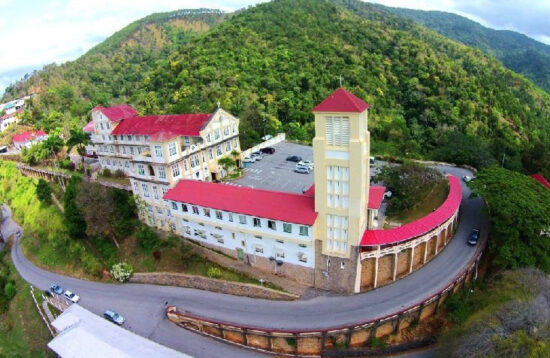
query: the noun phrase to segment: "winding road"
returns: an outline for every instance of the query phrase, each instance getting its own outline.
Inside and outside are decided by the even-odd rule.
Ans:
[[[384,316],[417,303],[441,290],[454,279],[474,256],[476,247],[467,246],[466,241],[472,229],[482,225],[482,199],[470,197],[470,189],[462,182],[463,198],[459,223],[455,236],[443,251],[421,269],[394,283],[368,292],[351,296],[322,296],[302,301],[286,302],[247,298],[185,288],[136,284],[109,284],[86,281],[55,274],[36,267],[26,259],[18,243],[14,245],[11,254],[15,267],[26,281],[43,290],[48,288],[51,282],[55,282],[80,295],[82,306],[100,315],[107,309],[114,309],[126,318],[125,328],[159,343],[196,357],[243,357],[264,356],[259,353],[227,344],[190,332],[171,323],[165,318],[164,310],[166,302],[200,316],[251,326],[279,329],[309,329],[324,328],[359,322]],[[438,169],[456,176],[473,175],[469,170],[441,165]],[[2,223],[13,229],[12,223]]]

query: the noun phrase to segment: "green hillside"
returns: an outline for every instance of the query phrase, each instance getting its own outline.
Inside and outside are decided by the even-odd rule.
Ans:
[[[495,56],[508,68],[523,75],[548,92],[550,92],[550,46],[534,40],[522,34],[512,31],[490,29],[459,15],[437,11],[427,11],[388,7],[367,4],[366,6],[379,7],[392,13],[408,18],[449,38],[480,49],[485,53]]]
[[[188,27],[174,27],[169,19],[146,25],[140,24],[131,37],[118,33],[76,61],[47,69],[9,91],[10,95],[22,94],[33,85],[41,89],[28,120],[44,126],[75,126],[85,123],[88,110],[95,104],[131,103],[143,113],[164,113],[211,111],[218,103],[242,119],[242,141],[245,146],[257,140],[262,133],[283,129],[296,139],[310,140],[313,134],[311,108],[338,87],[338,76],[343,75],[345,87],[371,103],[370,122],[374,150],[390,154],[451,160],[486,166],[506,154],[505,166],[514,169],[538,170],[547,165],[550,136],[550,96],[522,77],[504,68],[498,61],[484,55],[479,51],[455,42],[402,18],[377,9],[359,15],[346,9],[358,2],[346,1],[341,5],[333,2],[308,0],[277,0],[245,10],[222,21],[223,15],[218,15],[207,32],[191,32]],[[151,41],[155,46],[141,44],[144,38],[158,38],[154,36],[136,36],[140,31],[149,35],[148,25],[162,34],[162,41]],[[533,169],[530,158],[535,146],[542,156]]]

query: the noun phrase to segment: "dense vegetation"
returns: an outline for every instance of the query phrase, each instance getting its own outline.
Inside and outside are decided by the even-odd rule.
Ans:
[[[550,190],[531,178],[515,172],[500,168],[489,168],[478,172],[475,179],[470,184],[474,193],[482,197],[486,202],[491,225],[491,240],[489,240],[489,253],[494,256],[493,263],[503,268],[514,268],[532,266],[540,268],[546,272],[550,272],[550,240],[547,232],[550,230]]]
[[[508,68],[523,75],[548,92],[550,92],[550,46],[534,40],[522,34],[512,31],[490,29],[459,15],[437,11],[427,11],[386,7],[379,5],[370,5],[376,6],[395,14],[406,17],[420,24],[438,32],[449,38],[479,49],[486,53],[494,56],[498,59]]]
[[[222,106],[241,118],[241,142],[246,148],[263,134],[284,130],[295,139],[310,141],[313,133],[311,108],[338,87],[338,75],[344,76],[344,85],[371,104],[370,126],[373,140],[373,149],[381,153],[414,157],[434,157],[443,155],[439,150],[449,144],[449,132],[463,133],[468,143],[480,143],[483,153],[469,164],[499,161],[505,155],[505,167],[517,170],[550,170],[543,167],[530,167],[529,155],[536,146],[542,148],[545,158],[550,157],[550,96],[522,77],[506,69],[497,61],[475,50],[449,40],[409,21],[376,8],[362,7],[359,1],[276,0],[241,12],[222,22],[226,17],[216,13],[170,14],[155,15],[155,22],[136,22],[77,60],[60,66],[49,66],[8,90],[7,97],[15,97],[35,88],[41,91],[26,114],[27,122],[49,129],[61,126],[63,134],[85,123],[91,107],[97,104],[131,103],[142,113],[166,113],[212,111],[219,100]],[[447,159],[453,151],[448,149],[444,154]]]

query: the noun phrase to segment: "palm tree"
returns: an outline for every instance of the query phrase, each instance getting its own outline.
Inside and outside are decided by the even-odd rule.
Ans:
[[[71,129],[69,134],[69,138],[66,142],[67,148],[68,146],[67,152],[69,153],[74,148],[76,148],[77,152],[81,157],[81,165],[84,172],[84,155],[86,150],[86,146],[91,143],[90,134],[91,133],[85,132],[81,129]]]

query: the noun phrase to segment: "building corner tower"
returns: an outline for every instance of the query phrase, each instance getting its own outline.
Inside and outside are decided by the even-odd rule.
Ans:
[[[367,225],[367,209],[370,175],[369,171],[370,137],[367,126],[369,105],[343,88],[340,88],[313,109],[315,117],[315,136],[313,143],[315,170],[315,210],[318,214],[316,225],[315,287],[350,293],[359,291],[360,271],[359,244]]]

